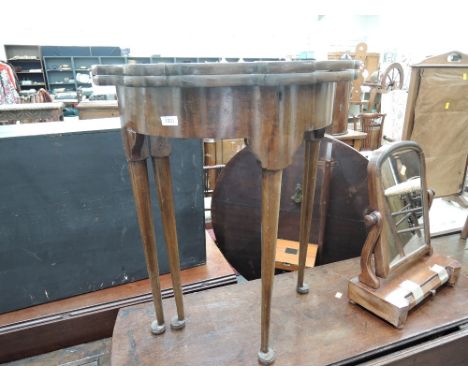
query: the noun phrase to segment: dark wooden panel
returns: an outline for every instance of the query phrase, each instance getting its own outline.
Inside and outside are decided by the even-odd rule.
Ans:
[[[468,365],[468,329],[456,330],[455,332],[421,344],[389,355],[367,363],[367,365],[411,366],[464,366]]]
[[[0,139],[0,201],[0,296],[0,312],[6,312],[147,278],[147,274],[126,163],[123,152],[120,131],[98,131],[89,133],[39,136]],[[205,263],[202,144],[200,140],[175,140],[173,144],[172,167],[177,225],[182,269]],[[153,193],[152,203],[161,273],[169,272],[160,213],[153,177],[150,177]]]

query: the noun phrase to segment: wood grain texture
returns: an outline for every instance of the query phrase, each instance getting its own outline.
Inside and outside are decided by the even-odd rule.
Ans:
[[[137,134],[179,138],[246,138],[250,147],[264,167],[272,170],[284,168],[290,164],[293,155],[303,140],[304,131],[326,127],[332,123],[332,109],[335,85],[329,81],[312,86],[252,87],[245,86],[210,88],[132,87],[118,87],[119,102],[121,106],[121,121],[123,129],[130,134]],[[178,126],[163,126],[161,117],[176,116],[178,120]]]
[[[304,173],[302,182],[303,188],[300,217],[299,230],[299,264],[297,284],[297,291],[300,293],[305,293],[308,291],[308,287],[304,283],[304,273],[311,226],[312,223],[313,207],[315,195],[317,172],[317,165],[319,156],[320,144],[320,139],[315,140],[307,139],[305,143]]]
[[[168,155],[163,157],[152,158],[153,164],[154,174],[157,186],[157,192],[161,211],[161,215],[165,240],[168,254],[170,271],[177,309],[177,319],[182,322],[185,318],[180,275],[180,264],[174,205],[172,185],[172,179],[170,169],[170,164]]]
[[[261,339],[260,352],[265,354],[270,352],[270,328],[271,304],[273,289],[274,269],[274,265],[276,253],[276,247],[281,189],[282,171],[273,171],[263,170],[262,175],[262,258],[261,272],[262,284],[261,313]]]
[[[162,300],[159,276],[159,269],[157,257],[157,251],[154,227],[152,215],[150,191],[146,160],[141,161],[132,161],[128,162],[129,173],[132,186],[140,231],[148,273],[152,288],[154,305],[156,313],[157,322],[159,326],[163,326],[165,321],[162,306]]]
[[[422,341],[468,322],[468,302],[466,295],[468,288],[468,260],[458,235],[434,239],[435,251],[441,250],[441,254],[449,255],[463,263],[458,284],[454,288],[444,287],[435,296],[409,313],[407,324],[400,331],[359,306],[350,304],[345,296],[341,298],[335,297],[337,292],[345,293],[349,279],[359,272],[359,259],[352,259],[306,270],[306,275],[310,281],[310,293],[306,295],[297,295],[294,289],[296,282],[295,272],[275,276],[275,292],[273,296],[271,339],[277,353],[276,365],[303,365],[356,364]],[[259,279],[248,283],[187,295],[185,301],[188,308],[188,320],[199,322],[191,331],[175,332],[156,338],[148,337],[145,323],[154,316],[150,303],[122,309],[119,313],[113,335],[111,360],[113,365],[256,365],[256,351],[260,344],[258,336],[258,322],[260,315],[258,293],[261,287]],[[167,311],[174,312],[173,302],[165,300]]]
[[[336,84],[336,89],[333,108],[333,123],[331,127],[327,132],[334,136],[339,135],[346,134],[348,127],[349,97],[350,99],[350,83],[345,82],[341,82]]]
[[[372,288],[378,288],[380,285],[380,281],[376,276],[373,268],[374,250],[378,239],[379,239],[382,229],[382,220],[380,212],[374,212],[365,216],[365,219],[368,223],[370,229],[366,240],[362,249],[360,258],[361,272],[358,277],[359,281]]]
[[[434,255],[421,258],[408,269],[388,279],[382,279],[378,288],[376,289],[360,282],[358,278],[354,278],[349,282],[348,289],[348,295],[349,299],[389,322],[397,328],[401,328],[406,322],[409,311],[419,304],[431,295],[434,295],[439,288],[446,283],[451,286],[455,285],[458,279],[460,270],[460,265],[457,260],[447,257]],[[409,282],[419,287],[421,296],[416,299],[416,294],[406,291],[404,297],[400,294],[402,282]],[[438,274],[431,269],[434,265],[445,268],[448,277],[443,281]],[[398,298],[389,298],[396,293],[398,293]]]
[[[193,75],[200,76],[204,75],[217,76],[239,74],[286,74],[307,73],[319,71],[329,72],[347,70],[358,69],[361,65],[360,61],[344,60],[329,60],[325,61],[267,62],[241,63],[224,63],[220,64],[198,63],[165,64],[164,63],[140,65],[97,65],[93,67],[92,72],[94,76],[154,76],[159,77]]]

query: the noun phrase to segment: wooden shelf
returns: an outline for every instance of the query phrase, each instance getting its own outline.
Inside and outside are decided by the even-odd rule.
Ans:
[[[20,72],[16,72],[16,74],[41,74],[42,76],[43,72],[44,71],[32,71],[34,72],[26,71],[18,71]]]
[[[41,83],[27,84],[21,84],[20,82],[20,86],[22,87],[35,86],[43,86],[47,85],[45,83]]]
[[[42,60],[39,58],[34,59],[32,58],[11,58],[7,60],[10,61],[32,61],[39,62]]]

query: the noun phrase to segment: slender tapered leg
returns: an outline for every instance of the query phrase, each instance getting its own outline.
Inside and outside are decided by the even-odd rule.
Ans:
[[[258,357],[260,363],[266,365],[272,364],[275,359],[275,354],[269,345],[270,319],[272,293],[274,274],[274,265],[276,250],[281,188],[282,170],[277,170],[273,171],[262,169],[262,220],[261,225],[262,237],[261,241],[262,249],[261,267],[262,289],[261,316],[261,346]]]
[[[185,320],[180,273],[180,267],[178,243],[173,198],[172,183],[169,156],[163,157],[152,157],[153,163],[154,173],[156,181],[161,212],[164,234],[168,253],[169,263],[177,311],[177,316],[172,319],[171,326],[174,329],[182,329],[185,325]]]
[[[305,157],[303,181],[303,195],[301,207],[299,238],[299,263],[297,285],[297,292],[301,294],[306,294],[310,291],[308,285],[304,283],[304,273],[312,219],[313,207],[316,183],[317,167],[320,145],[320,140],[323,135],[324,129],[306,132],[305,143]]]
[[[157,251],[152,214],[149,185],[146,160],[140,160],[138,161],[129,161],[128,166],[135,202],[139,226],[143,244],[144,253],[146,261],[148,273],[151,284],[156,316],[156,320],[152,322],[151,327],[152,334],[160,334],[165,331],[165,327],[159,276],[159,268],[157,258]]]

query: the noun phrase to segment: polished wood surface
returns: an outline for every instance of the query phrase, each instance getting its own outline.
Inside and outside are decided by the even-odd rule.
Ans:
[[[117,85],[123,127],[141,134],[180,138],[247,138],[249,145],[264,167],[270,169],[281,169],[289,165],[292,156],[302,141],[304,131],[329,126],[332,122],[332,107],[336,82],[348,82],[356,76],[358,63],[354,61],[319,62],[278,62],[234,64],[165,64],[113,66],[95,66],[95,84]],[[161,117],[178,116],[178,123],[174,126],[164,126]]]
[[[403,329],[397,329],[388,323],[358,306],[350,304],[345,295],[349,278],[359,272],[359,259],[352,259],[306,270],[306,275],[310,281],[310,292],[306,295],[297,296],[294,287],[296,283],[296,274],[292,272],[276,276],[273,299],[271,341],[276,344],[277,356],[276,365],[303,365],[356,364],[378,358],[384,355],[431,340],[468,323],[468,301],[465,296],[468,285],[468,258],[464,249],[464,242],[457,235],[433,239],[434,251],[441,255],[449,255],[463,263],[457,288],[444,287],[433,297],[409,313],[407,324]],[[259,344],[257,333],[260,308],[257,302],[260,280],[187,295],[188,321],[200,323],[191,327],[191,331],[175,332],[156,338],[147,335],[146,322],[155,316],[149,303],[122,309],[119,313],[113,335],[111,361],[113,365],[256,365],[255,357]],[[174,312],[174,306],[170,301],[164,300],[169,312]],[[437,348],[434,348],[432,360],[437,363]],[[459,355],[467,363],[466,351]]]
[[[449,286],[454,286],[458,281],[460,270],[460,264],[456,260],[446,257],[433,255],[422,258],[405,271],[389,279],[381,279],[378,288],[371,287],[362,282],[357,276],[350,281],[348,288],[348,296],[351,301],[358,304],[382,318],[398,328],[402,328],[405,324],[410,310],[420,303],[423,299],[436,294],[437,290],[446,282]],[[417,294],[408,290],[402,290],[402,285],[409,282],[413,285],[416,285],[421,295],[416,298]],[[448,279],[442,280],[441,276],[432,269],[434,266],[444,268]],[[446,300],[439,303],[445,304]]]
[[[373,266],[374,266],[373,259],[374,251],[382,230],[382,217],[380,213],[375,211],[370,214],[365,216],[365,219],[369,227],[369,233],[362,249],[360,258],[361,272],[358,277],[360,282],[373,288],[377,288],[380,286],[380,282],[375,273]]]
[[[145,147],[146,136],[181,138],[245,138],[248,145],[262,166],[262,294],[261,345],[258,355],[260,364],[271,364],[274,360],[274,354],[269,345],[270,307],[274,270],[275,245],[277,234],[282,170],[290,164],[295,153],[309,131],[324,128],[332,123],[332,106],[337,82],[348,82],[355,78],[360,62],[350,61],[309,61],[305,62],[259,62],[239,64],[169,64],[109,66],[99,65],[93,68],[94,80],[97,85],[117,85],[124,144],[129,162],[144,160],[148,157]],[[177,246],[173,235],[169,240],[168,246]]]
[[[86,294],[28,308],[0,315],[0,362],[5,362],[51,351],[70,346],[111,336],[118,310],[123,307],[144,302],[152,302],[151,282],[147,279]],[[203,265],[181,271],[181,280],[184,292],[188,293],[237,282],[235,272],[222,255],[211,237],[206,233],[206,240],[207,262]],[[160,277],[163,298],[173,297],[172,281],[169,273]]]

